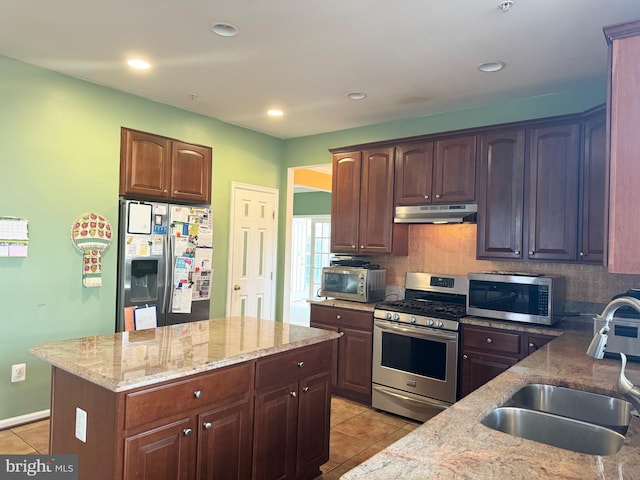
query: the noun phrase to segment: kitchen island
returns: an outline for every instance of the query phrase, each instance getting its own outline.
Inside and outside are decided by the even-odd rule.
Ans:
[[[512,479],[640,479],[640,420],[633,417],[623,446],[616,454],[605,456],[587,455],[520,438],[491,429],[481,424],[480,420],[524,385],[532,383],[552,384],[616,396],[615,387],[621,361],[612,359],[596,360],[586,355],[586,349],[592,337],[589,323],[583,328],[572,326],[564,328],[565,334],[557,338],[398,441],[341,477],[342,480],[387,480],[393,478],[408,480],[445,479],[477,479],[481,480]],[[640,363],[628,363],[626,376],[636,384],[640,383]]]
[[[319,468],[328,458],[330,402],[330,378],[333,343],[340,335],[334,332],[257,319],[236,317],[210,320],[150,329],[47,343],[34,347],[30,353],[52,364],[50,454],[78,454],[79,479],[112,479],[277,478],[312,478],[320,473]]]

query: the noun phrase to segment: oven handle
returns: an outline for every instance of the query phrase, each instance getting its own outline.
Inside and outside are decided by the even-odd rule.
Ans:
[[[431,329],[428,327],[405,327],[384,321],[375,320],[373,325],[383,331],[408,334],[411,336],[428,340],[434,339],[443,340],[441,339],[450,340],[457,340],[458,336],[457,332],[444,331]]]
[[[418,406],[422,406],[435,407],[443,409],[447,409],[452,404],[432,399],[426,400],[420,400],[410,397],[396,393],[385,388],[380,386],[375,385],[371,388],[383,394],[398,398],[399,399],[408,403],[411,403]]]

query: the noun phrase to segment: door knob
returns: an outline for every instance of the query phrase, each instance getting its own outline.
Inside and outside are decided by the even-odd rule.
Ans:
[[[236,291],[237,291],[241,289],[241,287],[240,286],[236,284],[236,286],[235,284],[233,288],[235,292]]]

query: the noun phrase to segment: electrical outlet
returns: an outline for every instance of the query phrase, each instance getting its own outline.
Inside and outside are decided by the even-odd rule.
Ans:
[[[16,364],[12,365],[11,378],[11,383],[20,382],[26,380],[26,366],[25,362],[20,364]]]

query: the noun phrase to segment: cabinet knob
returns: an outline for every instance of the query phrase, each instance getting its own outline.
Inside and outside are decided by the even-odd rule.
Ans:
[[[193,392],[195,393],[193,394],[195,398],[201,398],[202,394],[202,391],[201,390],[197,390]]]
[[[295,391],[291,391],[290,394],[290,396],[294,398],[297,397],[297,393]]]
[[[179,193],[176,189],[173,193],[177,195]]]
[[[183,431],[183,435],[186,436],[190,436],[192,432],[192,429],[190,428],[185,428]]]
[[[297,361],[297,365],[299,368],[303,368],[304,366],[304,361],[299,361],[298,363]]]
[[[425,199],[429,199],[429,195],[425,195],[424,197]]]
[[[352,245],[352,247],[351,245],[352,249],[356,250],[354,249],[356,249],[356,245]]]
[[[441,195],[440,194],[436,194],[435,197],[437,198],[441,198]]]
[[[336,317],[337,320],[340,320],[342,318],[340,314],[337,314]]]
[[[204,429],[208,430],[212,428],[212,423],[210,422],[205,422],[203,425]]]
[[[306,385],[303,389],[303,393],[304,391],[305,393],[309,391],[309,387],[307,386]]]
[[[493,342],[493,341],[491,337],[487,337],[486,342],[487,343],[489,344]]]
[[[579,252],[579,256],[582,257],[586,256],[584,252],[580,251],[582,252]]]
[[[468,356],[465,354],[463,354],[462,358],[463,356],[463,359],[468,359]]]
[[[529,255],[534,255],[535,252],[533,250],[529,250]]]
[[[164,188],[163,193],[167,193],[168,191],[169,190],[165,189]]]
[[[364,247],[364,245],[360,245],[360,248],[363,249]]]
[[[531,342],[530,341],[528,345],[530,348],[535,347],[535,344]]]
[[[517,250],[515,251],[514,252],[515,255],[520,255],[521,253],[521,251]]]

